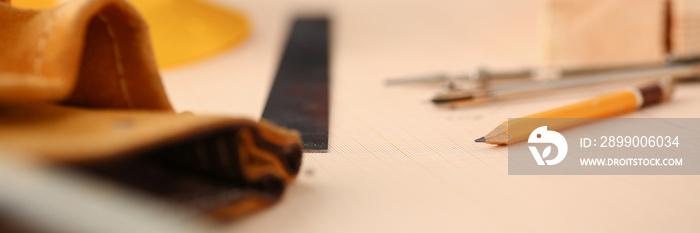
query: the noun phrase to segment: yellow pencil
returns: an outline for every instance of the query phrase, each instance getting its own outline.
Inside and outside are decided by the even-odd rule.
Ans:
[[[499,144],[503,145],[510,144],[524,140],[528,138],[530,132],[519,132],[509,134],[508,129],[509,125],[518,124],[520,119],[527,118],[568,118],[571,120],[560,120],[547,122],[548,130],[560,130],[586,123],[599,118],[607,118],[631,112],[643,107],[669,100],[674,89],[674,85],[672,79],[663,79],[660,81],[656,82],[651,85],[619,91],[569,105],[534,114],[526,116],[522,118],[504,122],[483,137],[476,139],[475,142],[483,142],[491,144]]]

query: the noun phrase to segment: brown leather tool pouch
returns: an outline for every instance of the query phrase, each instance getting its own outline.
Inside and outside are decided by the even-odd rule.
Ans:
[[[55,8],[44,10],[17,9],[11,6],[8,0],[0,0],[0,148],[25,154],[42,163],[66,167],[109,180],[219,219],[230,219],[271,204],[278,200],[287,184],[295,178],[301,163],[301,143],[298,133],[268,124],[235,118],[174,113],[165,93],[151,50],[147,26],[135,10],[123,0],[73,0]]]

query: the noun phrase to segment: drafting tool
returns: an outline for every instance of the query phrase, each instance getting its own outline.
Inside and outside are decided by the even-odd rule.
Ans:
[[[679,78],[696,77],[699,72],[697,65],[697,60],[685,60],[687,61],[673,63],[661,66],[616,70],[608,72],[595,72],[594,74],[582,75],[560,80],[537,82],[494,88],[463,90],[459,89],[449,89],[445,92],[439,94],[431,100],[435,103],[449,103],[457,101],[468,101],[472,103],[482,103],[497,99],[511,97],[523,94],[565,88],[578,87],[613,82],[652,79],[657,79],[663,77]]]
[[[664,79],[651,85],[637,88],[633,88],[612,93],[584,101],[523,117],[524,118],[569,118],[572,120],[562,121],[556,121],[556,123],[544,122],[543,123],[552,125],[547,125],[549,130],[560,130],[589,122],[598,118],[606,118],[615,116],[634,111],[640,108],[667,100],[671,97],[674,87],[672,79]],[[516,119],[502,123],[484,137],[476,139],[475,142],[483,142],[491,144],[510,144],[521,141],[527,138],[528,134],[521,132],[514,134],[508,130],[510,124],[518,124],[520,119]]]
[[[305,151],[318,151],[325,152],[328,148],[328,113],[329,48],[329,20],[325,18],[302,18],[295,21],[288,41],[273,85],[263,113],[262,118],[282,126],[298,130],[301,134]]]
[[[512,70],[493,71],[486,68],[481,68],[469,73],[452,76],[442,73],[391,79],[386,80],[385,84],[388,86],[399,85],[425,83],[464,81],[475,82],[484,85],[492,81],[505,80],[527,80],[534,81],[538,79],[542,79],[543,74],[550,74],[544,76],[552,76],[544,79],[561,79],[581,76],[584,75],[591,75],[604,73],[652,69],[662,67],[673,66],[691,63],[699,62],[700,58],[695,57],[683,59],[674,59],[672,56],[667,63],[661,64],[654,63],[644,64],[637,64],[613,66],[574,67],[572,68],[528,68]]]

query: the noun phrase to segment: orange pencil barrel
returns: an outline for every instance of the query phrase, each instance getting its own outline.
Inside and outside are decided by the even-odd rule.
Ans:
[[[536,121],[528,120],[528,124],[538,124],[530,126],[534,129],[540,126],[546,126],[551,130],[560,130],[587,123],[596,119],[612,117],[631,112],[642,107],[658,103],[664,100],[669,99],[673,90],[673,84],[671,80],[665,79],[651,85],[642,87],[619,91],[561,107],[526,116],[525,117],[504,122],[485,136],[474,141],[485,142],[491,144],[509,144],[525,140],[529,136],[528,132],[518,132],[512,133],[508,131],[509,125],[518,124],[523,124],[521,119],[544,119],[541,121]],[[551,121],[547,121],[546,118],[558,118],[564,120]]]
[[[606,118],[615,116],[634,111],[642,105],[643,101],[642,95],[638,89],[634,88],[635,89],[624,90],[604,95],[580,102],[542,112],[526,116],[523,118]]]

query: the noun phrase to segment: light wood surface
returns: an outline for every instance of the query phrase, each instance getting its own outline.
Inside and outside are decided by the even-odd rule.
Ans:
[[[602,232],[697,231],[700,227],[700,176],[507,176],[507,148],[473,143],[474,139],[481,136],[508,118],[527,115],[618,90],[621,86],[593,87],[451,111],[434,107],[428,100],[440,89],[436,86],[384,87],[383,82],[387,78],[435,72],[463,72],[482,65],[498,68],[515,68],[542,63],[545,59],[542,42],[545,2],[528,0],[464,1],[435,0],[431,1],[281,1],[216,0],[217,3],[243,10],[252,21],[252,37],[238,49],[198,64],[163,72],[167,90],[176,110],[252,117],[257,118],[261,115],[294,11],[305,6],[329,10],[333,14],[331,116],[329,154],[305,154],[300,176],[277,205],[227,226],[226,230],[232,232],[468,232],[472,231],[565,232]],[[700,84],[679,86],[673,102],[625,115],[627,117],[699,117]]]
[[[700,52],[700,33],[697,22],[700,20],[700,1],[696,0],[673,0],[671,6],[673,16],[671,19],[672,30],[670,30],[672,52],[679,56],[698,56]]]
[[[546,13],[546,29],[547,37],[546,46],[548,61],[553,64],[570,66],[624,64],[663,62],[666,56],[666,10],[665,0],[609,0],[594,2],[583,0],[549,0]],[[691,2],[696,0],[687,0]]]

